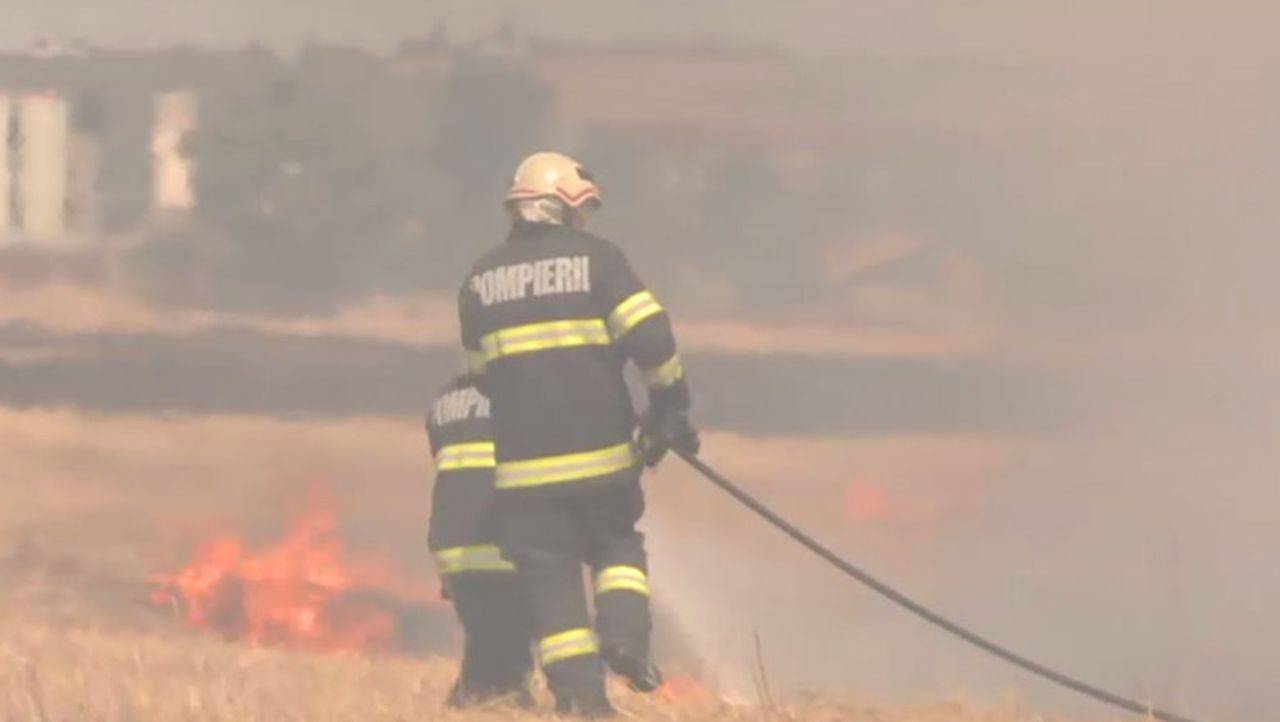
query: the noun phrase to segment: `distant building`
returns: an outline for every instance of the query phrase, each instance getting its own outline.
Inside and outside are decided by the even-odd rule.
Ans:
[[[820,171],[827,157],[847,151],[852,135],[830,88],[811,79],[822,76],[793,57],[769,48],[638,45],[595,46],[558,43],[520,36],[509,28],[473,43],[451,43],[442,26],[429,39],[404,43],[389,59],[351,49],[315,46],[291,62],[257,46],[231,52],[179,48],[142,52],[108,51],[46,43],[35,51],[0,55],[0,142],[0,238],[65,247],[103,236],[133,237],[157,217],[184,222],[198,213],[233,213],[272,206],[269,195],[296,184],[254,164],[262,158],[253,148],[281,148],[280,139],[308,138],[322,120],[380,129],[365,151],[387,159],[402,156],[421,166],[429,164],[443,109],[434,94],[446,90],[465,60],[478,58],[515,78],[550,89],[530,142],[608,157],[650,186],[683,196],[707,191],[726,162],[742,158],[790,180],[802,181]],[[291,179],[296,163],[280,161],[278,171]],[[219,153],[218,158],[198,158],[199,153]],[[237,183],[240,172],[253,183]],[[209,133],[191,143],[200,129]]]
[[[0,195],[0,243],[29,243],[52,248],[76,248],[108,233],[126,231],[147,222],[153,214],[186,214],[197,206],[193,160],[187,155],[186,140],[198,124],[198,96],[195,90],[173,90],[228,73],[232,61],[219,55],[183,57],[183,63],[169,63],[157,54],[57,54],[27,53],[0,57]]]
[[[24,235],[32,240],[44,242],[57,242],[65,236],[66,228],[68,161],[68,107],[64,98],[55,91],[28,93],[20,99],[18,112],[16,168],[18,213]]]
[[[184,139],[197,128],[198,100],[192,91],[170,91],[155,95],[153,101],[154,115],[151,150],[153,159],[152,187],[152,209],[157,212],[190,211],[197,205],[193,183],[193,162],[183,147]]]
[[[12,104],[8,95],[0,93],[0,243],[4,243],[10,232],[12,213],[11,205],[12,197],[12,178],[10,158],[10,143],[12,123],[11,110]]]

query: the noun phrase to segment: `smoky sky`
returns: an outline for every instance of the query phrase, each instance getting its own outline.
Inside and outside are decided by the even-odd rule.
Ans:
[[[279,0],[269,3],[190,0],[158,4],[140,0],[119,0],[89,4],[68,0],[14,0],[0,36],[5,45],[20,46],[39,38],[83,39],[100,44],[127,47],[152,47],[175,44],[236,46],[255,39],[289,49],[310,41],[339,42],[377,49],[390,48],[406,36],[423,36],[441,22],[466,39],[481,35],[504,21],[522,30],[593,42],[681,41],[764,42],[809,52],[860,51],[909,55],[990,56],[1034,60],[1038,56],[1085,59],[1092,53],[1102,57],[1151,55],[1155,49],[1163,60],[1187,48],[1197,55],[1220,43],[1224,30],[1252,40],[1268,36],[1265,21],[1274,18],[1274,5],[1263,0],[1235,0],[1215,4],[1212,13],[1195,0],[1125,0],[1121,2],[1050,0],[1030,4],[1013,0],[982,0],[959,5],[931,0],[849,3],[838,0],[800,0],[782,3],[771,0],[713,0],[697,3],[662,0],[639,6],[607,6],[583,0],[572,0],[535,11],[515,0],[441,0],[429,3],[341,0]],[[1127,52],[1136,36],[1146,40],[1147,52]]]
[[[1237,314],[1274,312],[1264,260],[1271,260],[1267,202],[1277,183],[1277,137],[1266,126],[1278,102],[1265,90],[1277,62],[1260,3],[1229,3],[1208,14],[1187,3],[976,3],[959,10],[917,1],[848,11],[849,42],[819,57],[793,46],[748,72],[776,71],[781,77],[713,110],[738,114],[742,126],[788,124],[787,136],[716,146],[700,163],[706,176],[672,184],[659,159],[685,150],[634,132],[588,127],[566,148],[584,158],[604,184],[606,203],[596,227],[627,248],[652,286],[685,309],[727,309],[739,314],[860,312],[861,303],[844,304],[847,287],[819,282],[827,249],[888,231],[920,239],[925,249],[912,260],[949,258],[980,267],[985,316],[1024,328],[1166,328],[1177,313],[1200,327]],[[160,303],[315,312],[379,291],[452,290],[471,258],[503,236],[498,197],[515,158],[553,141],[564,130],[563,91],[519,55],[493,58],[451,39],[455,67],[440,81],[429,81],[366,51],[352,33],[285,57],[240,48],[58,61],[61,75],[7,58],[0,66],[7,83],[93,71],[95,83],[128,86],[133,99],[148,79],[165,87],[192,81],[202,95],[202,128],[191,141],[202,208],[188,228],[153,232],[120,260],[122,274]],[[885,24],[901,28],[901,37],[954,35],[903,55],[860,46],[855,38]],[[806,27],[816,33],[841,4],[814,2],[810,13],[785,13],[770,3],[748,3],[752,14],[788,16],[777,28]],[[808,142],[816,144],[803,175],[780,174],[771,153],[794,154]],[[895,293],[916,281],[911,263],[878,278],[853,280]],[[609,48],[609,26],[566,25],[572,36]],[[737,37],[726,28],[689,46],[713,54]],[[404,19],[405,6],[389,2],[371,7],[367,17]],[[145,184],[145,164],[122,162],[113,172]],[[271,13],[293,14],[291,3],[279,3],[253,21],[269,28]],[[516,24],[507,31],[515,38],[558,37]],[[230,33],[240,13],[232,5],[214,28]],[[660,33],[647,41],[652,63],[664,60]],[[314,16],[343,17],[341,4],[321,5]],[[716,10],[688,11],[716,29]],[[618,78],[610,92],[625,91],[627,78]],[[122,17],[141,10],[124,3]]]

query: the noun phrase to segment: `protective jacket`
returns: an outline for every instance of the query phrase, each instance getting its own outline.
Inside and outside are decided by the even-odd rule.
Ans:
[[[532,629],[531,611],[515,573],[513,564],[503,558],[492,534],[494,447],[489,420],[490,402],[474,386],[474,379],[467,374],[452,381],[432,403],[427,420],[427,431],[437,470],[428,536],[428,543],[464,631],[463,657],[459,677],[449,696],[448,705],[459,708],[512,694],[520,704],[531,704],[526,679],[532,667],[530,644]]]
[[[493,402],[494,438],[497,445],[495,485],[499,492],[582,488],[587,483],[636,478],[638,461],[632,439],[636,417],[622,372],[627,360],[636,362],[650,390],[650,403],[661,408],[688,408],[689,394],[667,313],[637,277],[620,248],[600,237],[561,225],[517,223],[505,243],[485,254],[473,267],[459,294],[461,337],[474,373],[481,377],[481,386]]]
[[[496,462],[490,420],[490,401],[476,388],[474,378],[468,374],[454,379],[432,403],[427,419],[427,430],[431,451],[436,463],[436,480],[432,496],[432,509],[428,534],[428,546],[435,556],[441,575],[445,577],[461,572],[512,571],[512,565],[503,560],[491,537],[489,515],[494,496],[493,477]]]

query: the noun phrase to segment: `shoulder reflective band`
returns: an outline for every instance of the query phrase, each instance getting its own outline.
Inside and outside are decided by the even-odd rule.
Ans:
[[[436,467],[438,471],[444,471],[474,468],[492,468],[496,465],[495,458],[495,446],[493,442],[472,442],[447,445],[441,448],[436,457]]]
[[[598,645],[595,635],[592,630],[585,628],[576,628],[542,638],[539,642],[539,662],[544,667],[572,657],[598,653]]]
[[[593,451],[498,463],[495,472],[495,487],[499,489],[521,488],[572,481],[605,475],[631,467],[638,461],[631,441],[620,444]]]
[[[595,591],[597,595],[613,591],[626,590],[649,596],[650,590],[645,571],[637,567],[624,565],[607,567],[596,576]]]
[[[625,442],[614,446],[592,451],[499,463],[495,471],[495,486],[499,489],[521,488],[579,480],[605,475],[631,467],[638,461],[632,442]]]
[[[609,331],[615,339],[621,338],[633,328],[647,318],[663,311],[662,307],[651,293],[646,290],[637,293],[620,302],[609,315],[608,322]]]
[[[684,374],[681,360],[677,354],[673,354],[667,361],[656,367],[643,369],[643,376],[647,385],[651,388],[664,388],[669,387],[681,379]]]
[[[559,348],[593,345],[607,345],[611,343],[605,323],[598,319],[570,319],[538,323],[502,329],[488,334],[480,340],[486,363],[502,357]]]
[[[483,375],[487,361],[486,355],[483,351],[467,350],[466,357],[468,369],[474,374],[479,375]]]
[[[493,545],[478,545],[474,546],[457,547],[436,551],[435,556],[440,574],[446,575],[472,571],[514,571],[514,565],[502,558],[498,547]]]

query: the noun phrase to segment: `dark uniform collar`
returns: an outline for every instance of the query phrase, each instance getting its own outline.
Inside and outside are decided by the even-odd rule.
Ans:
[[[551,223],[535,223],[523,221],[518,221],[513,224],[507,239],[509,243],[538,236],[566,228],[563,225]]]

